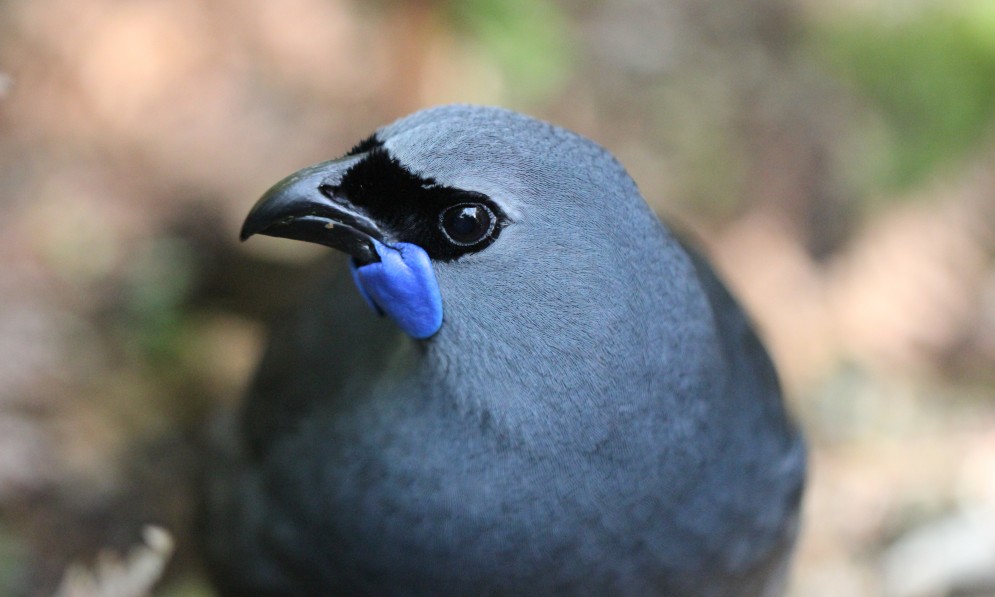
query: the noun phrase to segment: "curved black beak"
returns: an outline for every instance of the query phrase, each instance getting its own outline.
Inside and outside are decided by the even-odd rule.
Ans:
[[[354,258],[359,266],[380,261],[372,240],[383,241],[383,235],[376,223],[339,193],[339,184],[347,170],[365,155],[353,155],[342,159],[325,162],[303,169],[283,179],[267,191],[254,205],[243,224],[240,235],[242,242],[255,234],[287,238],[321,244],[346,252]]]

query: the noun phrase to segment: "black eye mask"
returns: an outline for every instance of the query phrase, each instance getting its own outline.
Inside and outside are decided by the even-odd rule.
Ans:
[[[415,244],[423,248],[434,261],[453,261],[464,255],[481,251],[494,242],[507,222],[502,210],[487,196],[478,192],[439,185],[433,179],[418,176],[407,169],[380,145],[368,151],[365,157],[350,168],[333,190],[343,196],[381,226],[388,240]],[[465,235],[461,232],[469,222],[459,222],[466,215],[470,215],[475,225]],[[463,206],[476,207],[472,215],[453,210]]]

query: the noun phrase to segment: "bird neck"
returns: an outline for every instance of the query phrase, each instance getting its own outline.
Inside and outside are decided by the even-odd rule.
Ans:
[[[437,393],[466,413],[488,419],[496,428],[528,438],[563,437],[563,429],[579,430],[586,442],[595,442],[617,429],[622,419],[681,409],[693,412],[701,394],[719,382],[717,346],[707,301],[696,280],[689,261],[679,252],[650,258],[641,270],[650,274],[635,280],[592,270],[573,276],[523,281],[521,288],[500,287],[455,298],[450,304],[469,306],[462,311],[450,308],[440,334],[422,345],[422,373]]]

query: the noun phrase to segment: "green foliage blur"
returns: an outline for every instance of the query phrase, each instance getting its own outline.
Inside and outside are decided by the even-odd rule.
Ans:
[[[445,8],[456,28],[484,54],[496,62],[508,77],[511,98],[520,101],[541,101],[557,91],[569,74],[571,63],[571,53],[566,18],[558,5],[548,0],[451,0]]]
[[[871,173],[874,182],[887,187],[907,188],[964,157],[990,132],[995,115],[995,3],[988,0],[972,0],[929,5],[927,9],[885,19],[873,12],[836,19],[823,25],[816,38],[823,56],[835,71],[852,84],[874,109],[882,121],[884,137]]]

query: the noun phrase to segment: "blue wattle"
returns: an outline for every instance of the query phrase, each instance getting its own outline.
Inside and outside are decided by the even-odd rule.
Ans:
[[[374,246],[382,261],[358,267],[350,260],[353,278],[362,296],[378,314],[388,316],[407,334],[417,339],[425,339],[435,334],[441,327],[443,314],[441,295],[431,262],[426,252],[419,246],[407,243],[398,243],[392,246],[387,246],[374,240]]]

